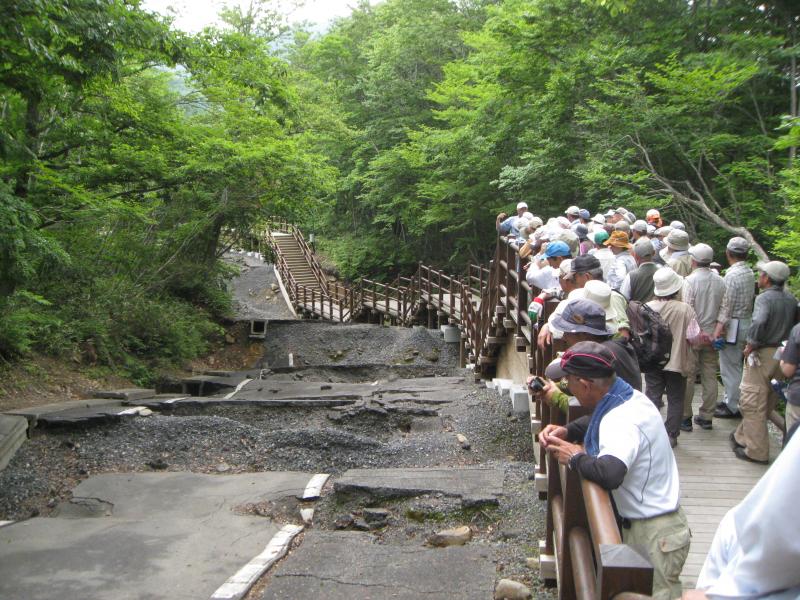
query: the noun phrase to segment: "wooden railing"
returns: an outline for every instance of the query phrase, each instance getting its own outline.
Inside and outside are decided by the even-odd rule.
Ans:
[[[582,480],[579,474],[559,464],[552,455],[545,455],[547,478],[547,496],[546,535],[540,546],[540,576],[544,579],[557,579],[560,600],[610,600],[623,593],[637,594],[648,597],[652,590],[653,568],[648,558],[632,547],[623,544],[609,493],[590,481]],[[564,425],[589,413],[573,398],[566,413],[553,406],[545,405],[542,412],[546,422]]]

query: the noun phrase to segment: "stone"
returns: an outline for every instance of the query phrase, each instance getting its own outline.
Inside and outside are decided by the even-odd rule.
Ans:
[[[362,510],[362,515],[366,522],[370,524],[378,523],[382,523],[386,521],[391,514],[389,510],[382,508],[366,508]]]
[[[526,559],[526,566],[531,569],[536,570],[538,571],[540,566],[539,559],[535,557],[531,557]]]
[[[140,408],[138,412],[138,416],[145,417],[150,416],[154,413],[151,409],[147,408]]]
[[[526,586],[518,582],[508,579],[501,579],[497,584],[494,594],[494,600],[526,600],[532,597],[530,589]]]
[[[363,518],[354,518],[352,524],[355,529],[362,531],[369,531],[371,528],[370,524],[366,522]]]
[[[309,525],[313,524],[313,517],[315,512],[315,508],[300,508],[300,514],[304,524]]]
[[[520,538],[524,535],[522,531],[517,529],[509,529],[505,530],[501,530],[499,533],[499,537],[503,540],[508,540]]]
[[[225,463],[221,463],[217,465],[216,470],[219,473],[223,473],[227,472],[231,470],[231,466],[229,464]]]
[[[231,344],[235,344],[236,340],[234,336],[229,333],[225,335],[225,342],[230,345]]]
[[[146,465],[155,470],[164,470],[169,466],[162,458],[158,458],[153,460],[146,462]]]
[[[472,535],[471,529],[466,525],[451,529],[443,530],[432,535],[427,539],[426,543],[431,546],[437,547],[460,546],[464,545],[471,539]]]
[[[270,286],[271,291],[275,293],[279,291],[279,287],[277,284],[273,283]]]
[[[341,515],[335,519],[334,524],[334,528],[338,530],[346,529],[352,526],[354,521],[352,515],[348,514],[344,515]]]
[[[457,434],[456,437],[457,440],[462,449],[467,450],[471,449],[471,445],[467,437],[462,434]]]

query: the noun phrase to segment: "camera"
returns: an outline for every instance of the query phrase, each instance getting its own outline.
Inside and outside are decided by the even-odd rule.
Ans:
[[[536,376],[532,380],[529,385],[529,387],[533,393],[539,393],[545,388],[547,384],[545,380],[540,377]]]

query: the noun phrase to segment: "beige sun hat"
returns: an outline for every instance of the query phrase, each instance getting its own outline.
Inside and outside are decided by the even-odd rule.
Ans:
[[[608,284],[599,280],[591,280],[586,282],[583,288],[583,296],[586,300],[590,300],[600,305],[606,311],[606,320],[609,322],[619,322],[619,316],[611,305],[611,298],[612,290]]]
[[[657,297],[665,297],[676,293],[683,287],[684,279],[671,268],[662,268],[655,271],[653,278],[655,284],[654,289],[654,295]]]

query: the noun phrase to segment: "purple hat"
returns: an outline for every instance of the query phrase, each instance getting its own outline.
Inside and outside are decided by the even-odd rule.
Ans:
[[[596,342],[585,341],[575,344],[561,356],[560,361],[554,361],[546,368],[545,375],[552,380],[558,380],[569,374],[587,378],[598,378],[609,377],[615,373],[614,367],[615,357],[613,353],[602,345]]]

